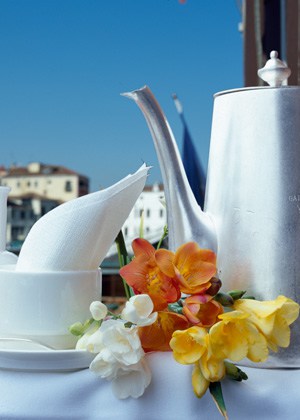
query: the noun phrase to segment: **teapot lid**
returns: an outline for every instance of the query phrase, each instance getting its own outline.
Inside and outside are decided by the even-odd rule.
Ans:
[[[263,68],[259,69],[257,73],[260,78],[264,81],[268,83],[272,87],[279,87],[283,85],[283,83],[287,84],[287,80],[291,73],[291,71],[284,62],[278,59],[278,51],[271,51],[270,55],[270,59],[268,60]]]
[[[258,89],[275,88],[284,86],[287,87],[287,80],[291,73],[290,68],[282,61],[278,57],[278,51],[271,51],[270,55],[270,59],[266,62],[265,66],[257,71],[258,75],[261,79],[269,84],[269,86],[249,87],[245,88],[241,88],[224,91],[219,92],[214,95],[215,97],[228,93],[240,91]]]

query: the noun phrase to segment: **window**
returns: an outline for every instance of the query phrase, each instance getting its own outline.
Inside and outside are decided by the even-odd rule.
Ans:
[[[160,218],[163,218],[164,214],[164,210],[162,209],[160,209],[159,214]]]
[[[21,184],[19,180],[16,184],[16,187],[19,188],[20,188]]]
[[[19,237],[23,235],[24,233],[24,227],[12,227],[12,231],[11,232],[12,236],[12,240],[19,240]]]
[[[29,187],[31,186],[31,182],[29,180],[27,183],[28,188]]]
[[[128,235],[128,227],[125,227],[124,230],[124,234],[126,238]]]
[[[146,213],[146,217],[149,218],[151,213],[149,208],[148,210],[147,208]]]
[[[65,186],[65,191],[67,192],[71,192],[72,190],[72,182],[70,181],[66,181]]]

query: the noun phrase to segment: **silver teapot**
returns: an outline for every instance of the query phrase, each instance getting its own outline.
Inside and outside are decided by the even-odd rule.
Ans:
[[[158,103],[148,87],[124,94],[135,101],[145,116],[153,138],[163,177],[167,207],[169,234],[169,248],[174,250],[183,243],[194,240],[202,247],[214,250],[217,254],[218,271],[224,290],[242,289],[259,299],[275,299],[280,293],[300,303],[300,87],[282,86],[291,71],[278,59],[276,52],[271,52],[271,58],[258,74],[271,86],[236,89],[215,94],[204,212],[198,205],[189,185],[175,140],[166,118]],[[300,320],[292,326],[291,346],[271,355],[267,362],[255,366],[264,367],[300,367]]]

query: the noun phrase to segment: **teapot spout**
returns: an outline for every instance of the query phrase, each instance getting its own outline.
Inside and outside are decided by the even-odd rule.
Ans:
[[[169,235],[169,249],[174,251],[185,242],[194,241],[198,243],[200,247],[211,249],[216,252],[217,250],[217,240],[214,225],[210,216],[206,213],[202,211],[197,202],[190,187],[173,133],[163,112],[154,96],[149,88],[145,87],[122,95],[134,100],[143,113],[151,133],[153,139],[161,170],[164,185],[167,208],[167,215]]]

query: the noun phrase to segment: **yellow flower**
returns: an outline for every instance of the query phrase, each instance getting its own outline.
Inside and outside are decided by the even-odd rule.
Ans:
[[[201,398],[205,393],[211,382],[215,382],[220,381],[226,374],[224,360],[218,358],[212,354],[211,348],[209,345],[207,350],[202,356],[199,361],[195,365],[192,374],[192,384],[194,392],[198,398]]]
[[[239,361],[246,357],[247,357],[254,362],[262,362],[266,360],[268,356],[267,342],[263,334],[249,321],[249,315],[244,312],[238,311],[233,311],[219,315],[220,322],[216,323],[210,330],[210,338],[213,354],[220,358],[227,358],[234,361]]]
[[[173,355],[175,359],[178,363],[185,364],[192,364],[199,360],[205,350],[206,346],[206,340],[207,332],[205,328],[199,327],[194,326],[186,330],[178,330],[174,332],[170,341],[170,346],[173,351]]]
[[[221,380],[225,375],[225,367],[223,358],[219,358],[213,353],[210,341],[210,335],[207,330],[201,327],[194,326],[184,331],[177,331],[173,333],[173,337],[170,342],[170,346],[173,351],[174,357],[179,363],[186,364],[195,364],[192,376],[192,383],[195,394],[200,398],[206,391],[210,383]]]
[[[274,301],[261,301],[242,299],[235,301],[234,306],[235,309],[248,315],[248,320],[252,322],[265,337],[269,348],[277,353],[279,347],[288,347],[290,342],[290,330],[289,326],[299,317],[299,305],[292,300],[283,296],[278,296]]]
[[[194,368],[192,374],[192,384],[194,392],[198,398],[200,398],[204,395],[208,388],[210,383],[203,375],[200,367],[198,363],[194,365]]]

